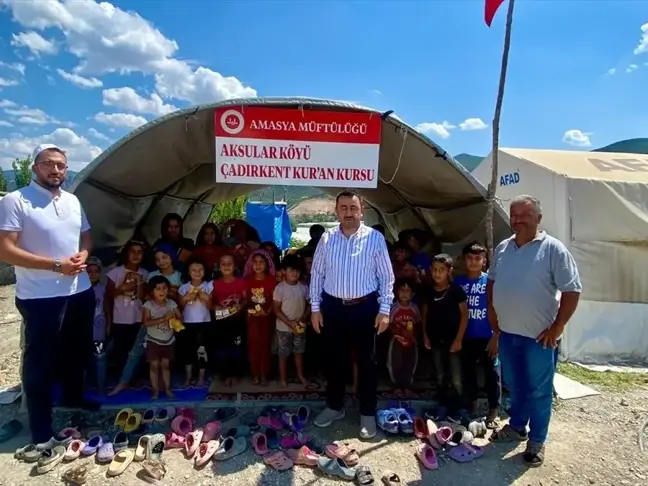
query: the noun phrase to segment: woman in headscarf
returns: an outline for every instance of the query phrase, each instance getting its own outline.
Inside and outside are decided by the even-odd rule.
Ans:
[[[161,221],[160,230],[161,237],[155,243],[152,247],[157,247],[162,243],[170,244],[173,247],[178,259],[183,262],[189,257],[195,246],[192,239],[184,237],[183,230],[183,219],[178,213],[167,213]]]

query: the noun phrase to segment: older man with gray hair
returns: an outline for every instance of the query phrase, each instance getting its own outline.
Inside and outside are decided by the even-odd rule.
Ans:
[[[37,146],[32,155],[34,179],[29,185],[7,194],[0,202],[0,259],[14,266],[16,275],[16,306],[24,320],[24,349],[22,377],[33,441],[40,449],[51,448],[66,439],[54,436],[52,426],[52,386],[57,368],[62,383],[63,405],[73,407],[96,408],[97,404],[83,400],[83,382],[85,368],[91,355],[93,321],[96,301],[88,276],[85,272],[87,258],[91,248],[90,227],[79,201],[74,195],[61,189],[67,174],[67,156],[61,148],[50,144]]]
[[[563,243],[538,228],[543,217],[539,199],[523,194],[512,200],[510,207],[510,223],[515,235],[503,241],[496,247],[488,274],[487,292],[489,305],[489,321],[498,340],[492,340],[493,346],[498,346],[503,376],[510,395],[510,422],[491,436],[494,442],[528,441],[523,456],[524,462],[531,467],[538,467],[544,463],[545,446],[552,410],[555,349],[567,323],[576,310],[582,288],[577,267],[573,257]],[[492,354],[498,349],[491,349]]]

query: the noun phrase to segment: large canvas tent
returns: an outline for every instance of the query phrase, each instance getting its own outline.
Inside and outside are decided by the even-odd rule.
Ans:
[[[213,205],[260,188],[256,186],[215,182],[214,109],[226,106],[238,107],[257,106],[289,108],[297,110],[322,110],[370,113],[382,119],[382,137],[379,154],[379,181],[377,189],[368,189],[360,191],[376,221],[384,224],[392,237],[405,228],[420,228],[432,231],[442,243],[460,243],[471,238],[484,240],[485,190],[473,177],[436,144],[393,116],[348,103],[300,98],[231,100],[176,112],[151,122],[128,135],[100,155],[77,176],[71,189],[81,200],[92,226],[93,237],[98,247],[106,249],[118,248],[137,232],[153,242],[159,235],[159,224],[165,213],[175,212],[185,217],[185,234],[193,236],[208,217]],[[495,234],[503,238],[511,233],[503,208],[497,206],[494,221]],[[325,188],[332,195],[342,188]]]
[[[539,198],[543,207],[542,228],[565,243],[572,252],[578,264],[584,289],[578,310],[568,326],[563,340],[562,353],[569,359],[604,361],[614,357],[648,358],[648,156],[639,154],[513,149],[501,149],[499,153],[499,177],[497,191],[498,198],[507,211],[511,199],[520,194],[529,194]],[[473,175],[485,185],[491,180],[492,153],[473,171]]]

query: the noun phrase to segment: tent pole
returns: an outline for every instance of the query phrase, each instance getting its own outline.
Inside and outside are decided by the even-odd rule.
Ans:
[[[498,179],[499,128],[501,112],[506,81],[510,44],[513,16],[515,0],[509,0],[506,23],[504,45],[503,49],[499,84],[494,116],[492,124],[492,167],[491,180],[488,187],[487,200],[487,207],[485,219],[486,240],[486,244],[489,254],[489,261],[492,261],[494,246],[493,221],[494,209]]]

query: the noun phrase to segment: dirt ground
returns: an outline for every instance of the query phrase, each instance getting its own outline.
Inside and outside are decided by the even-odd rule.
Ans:
[[[542,468],[530,470],[522,465],[519,455],[522,449],[503,445],[488,447],[483,458],[465,465],[443,460],[438,471],[423,471],[414,455],[417,443],[414,439],[377,437],[374,441],[362,442],[357,439],[357,411],[350,411],[346,420],[330,429],[308,429],[307,433],[323,444],[336,440],[346,440],[360,452],[362,464],[371,468],[378,484],[384,471],[391,469],[399,474],[404,484],[425,486],[438,484],[447,486],[480,485],[494,486],[515,485],[546,486],[560,484],[569,486],[588,485],[648,485],[648,453],[640,453],[637,441],[639,425],[648,417],[648,385],[638,382],[618,388],[604,387],[602,395],[557,403],[552,421],[546,463]],[[322,477],[318,472],[299,467],[284,473],[269,470],[251,450],[229,461],[211,465],[197,472],[178,450],[165,451],[164,457],[169,471],[163,484],[176,485],[187,483],[194,485],[209,485],[227,482],[228,486],[269,485],[334,485],[342,482]],[[13,287],[0,287],[0,375],[6,387],[18,383],[19,347],[19,319],[13,303]],[[29,435],[25,432],[12,441],[0,445],[0,486],[19,485],[41,486],[62,484],[60,477],[67,466],[62,465],[44,476],[37,476],[31,466],[17,462],[13,457],[14,450],[28,441]],[[104,475],[107,467],[97,465],[91,460],[84,460],[89,469],[87,485],[145,485],[138,476],[139,466],[133,463],[124,475],[116,479],[109,479]],[[0,407],[0,423],[20,414],[18,404]]]

